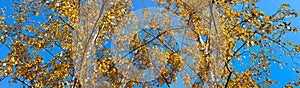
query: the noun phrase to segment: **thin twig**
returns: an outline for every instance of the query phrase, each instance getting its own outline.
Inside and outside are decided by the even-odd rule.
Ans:
[[[232,61],[233,56],[230,60],[229,58],[225,63],[225,66],[230,73],[229,73],[226,84],[225,83],[225,88],[227,88],[228,84],[232,74],[232,71],[229,69],[228,64],[230,61],[231,59]],[[240,49],[241,51],[242,47],[244,47],[246,44],[246,42],[244,42],[243,45],[240,46],[233,54],[234,57]],[[255,35],[256,32],[257,34],[257,30],[253,33],[254,34],[249,37],[250,38]]]
[[[161,72],[161,76],[166,83],[168,87],[169,88],[170,88],[170,85],[166,78],[164,77],[162,73]]]
[[[46,48],[44,49],[53,57],[54,57],[56,56],[52,53]]]
[[[64,18],[59,17],[60,21],[61,19],[66,25],[67,23],[67,27],[68,25],[72,30],[76,30],[75,29],[72,25],[71,27],[71,24],[70,24],[64,20],[62,19]]]
[[[168,31],[165,31],[161,33],[151,40],[145,43],[144,44],[137,47],[133,49],[128,53],[121,58],[124,58],[136,50],[150,43],[161,36],[162,35],[166,33]]]
[[[225,85],[225,88],[227,88],[232,74],[232,72],[230,72],[228,78],[227,76],[227,81]]]
[[[22,79],[17,78],[15,79],[26,85],[27,86],[29,87],[27,88],[32,88],[32,86],[31,86],[27,83],[26,82],[21,80]]]
[[[172,50],[172,52],[175,52],[175,49],[171,47],[171,46],[166,44],[159,38],[157,39],[166,47],[170,50]],[[155,37],[155,35],[146,31],[145,29],[141,29],[146,33],[149,34],[154,37]]]

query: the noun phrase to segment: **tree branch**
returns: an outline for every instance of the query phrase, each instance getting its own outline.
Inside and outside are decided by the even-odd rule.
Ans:
[[[227,78],[226,85],[225,83],[225,88],[229,87],[228,86],[228,84],[230,80],[232,73],[233,72],[230,72],[228,77]],[[227,67],[227,66],[226,65],[226,67]]]
[[[170,88],[170,85],[166,78],[162,75],[164,74],[161,74],[161,76],[166,83],[168,87],[169,88]]]
[[[227,88],[228,84],[232,74],[232,71],[229,69],[228,64],[232,58],[236,55],[239,50],[246,45],[246,42],[244,42],[243,45],[242,45],[233,53],[233,57],[230,59],[229,59],[225,62],[225,66],[230,73],[229,73],[226,84],[225,83],[225,88]],[[251,38],[252,36],[254,36],[254,34],[258,32],[256,31],[258,30],[254,31],[253,35],[250,36],[249,38]]]
[[[66,23],[68,27],[69,26],[72,30],[74,30],[76,29],[67,22],[60,17],[58,18],[64,22],[62,23]]]
[[[15,79],[26,85],[28,88],[32,88],[33,87],[29,85],[29,84],[22,80],[16,77]]]
[[[55,57],[55,55],[46,48],[44,49],[53,57]]]
[[[161,36],[161,35],[166,33],[168,31],[165,31],[161,33],[154,38],[147,42],[142,45],[139,46],[133,49],[128,53],[121,58],[124,58],[136,50],[150,43]]]
[[[175,52],[175,49],[171,47],[171,46],[166,44],[159,38],[157,39],[166,47],[170,50],[172,50],[172,52]],[[155,35],[148,32],[144,29],[142,29],[145,33],[149,34],[154,37],[155,37]]]

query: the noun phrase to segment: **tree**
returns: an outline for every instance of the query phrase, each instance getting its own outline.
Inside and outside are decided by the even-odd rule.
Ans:
[[[270,79],[270,62],[276,62],[281,66],[286,64],[279,58],[283,55],[291,56],[291,60],[298,60],[295,56],[300,52],[300,44],[294,44],[290,41],[281,41],[282,37],[288,32],[298,32],[298,28],[290,26],[289,19],[297,17],[299,13],[289,8],[289,4],[282,4],[282,6],[277,12],[270,16],[266,15],[263,11],[258,10],[256,4],[257,0],[214,0],[210,1],[204,0],[155,0],[157,6],[163,8],[155,12],[151,12],[147,7],[142,10],[143,16],[139,17],[133,13],[133,6],[131,0],[28,0],[15,1],[11,7],[15,13],[7,15],[4,8],[2,10],[0,18],[1,23],[0,28],[0,36],[1,44],[10,50],[7,54],[6,58],[1,60],[0,76],[1,80],[5,78],[11,78],[13,83],[19,82],[28,87],[92,87],[108,87],[159,86],[166,85],[169,87],[177,81],[176,77],[181,77],[186,87],[202,87],[206,86],[221,87],[266,87],[278,83],[274,80]],[[285,87],[299,86],[300,82],[296,80]],[[299,64],[295,61],[295,74],[298,74],[299,80]],[[237,71],[234,66],[241,66],[245,67],[244,72]],[[242,64],[232,64],[232,61],[237,61]],[[281,53],[273,50],[280,50],[275,47],[280,47]],[[250,56],[243,58],[244,54]],[[243,63],[251,65],[243,66]],[[13,23],[9,22],[13,18]]]

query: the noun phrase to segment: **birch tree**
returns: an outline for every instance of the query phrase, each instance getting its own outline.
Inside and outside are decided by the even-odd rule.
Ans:
[[[223,88],[234,87],[268,87],[279,82],[270,78],[270,67],[272,61],[281,66],[289,64],[294,64],[295,74],[299,74],[299,60],[297,57],[300,50],[300,45],[289,41],[282,41],[282,37],[288,32],[298,32],[298,28],[291,26],[290,20],[298,16],[297,12],[290,8],[289,4],[282,4],[278,11],[272,15],[267,15],[262,11],[257,9],[257,0],[214,0],[210,1],[202,0],[154,0],[156,7],[161,8],[154,11],[149,8],[144,8],[141,10],[142,16],[134,13],[134,7],[131,0],[12,0],[13,4],[10,8],[14,13],[8,14],[6,8],[1,8],[0,19],[0,35],[1,47],[6,47],[9,51],[5,53],[7,57],[0,60],[0,80],[9,79],[11,83],[20,83],[26,87],[142,87],[160,87],[164,86],[171,87],[171,85],[178,83],[178,78],[181,78],[186,87],[219,87]],[[299,80],[293,80],[293,82],[289,82],[285,87],[300,86]],[[292,63],[286,63],[281,59],[282,55],[291,56]],[[235,70],[240,67],[243,71]],[[235,65],[233,62],[239,62]]]

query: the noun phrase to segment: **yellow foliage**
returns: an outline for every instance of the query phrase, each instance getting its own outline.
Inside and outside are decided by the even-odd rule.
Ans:
[[[277,83],[263,75],[271,76],[270,63],[281,56],[274,55],[272,46],[277,45],[284,48],[292,46],[293,50],[287,50],[286,55],[293,56],[300,52],[300,46],[289,42],[284,42],[280,40],[284,34],[290,31],[298,32],[297,27],[291,27],[286,18],[292,18],[297,16],[295,11],[287,9],[291,6],[285,4],[273,15],[267,15],[261,10],[256,9],[257,0],[215,0],[211,1],[203,0],[153,0],[162,8],[156,12],[152,12],[152,10],[147,8],[142,8],[143,18],[139,17],[130,10],[135,10],[132,0],[25,0],[24,2],[14,1],[11,7],[15,10],[14,14],[8,15],[0,13],[0,39],[2,47],[6,47],[10,52],[3,52],[8,56],[1,60],[0,77],[11,77],[13,80],[21,83],[28,87],[97,87],[101,88],[120,87],[132,87],[141,86],[146,87],[161,86],[165,84],[169,87],[173,84],[177,82],[177,78],[182,76],[185,86],[190,87],[212,87],[229,88],[233,87],[241,88],[250,87],[259,88],[266,85],[268,86]],[[236,64],[247,69],[241,72],[235,69]],[[14,23],[7,22],[6,17],[13,17]],[[34,20],[34,17],[41,17],[45,19]],[[250,63],[251,67],[243,64]],[[266,81],[257,79],[267,79]],[[277,63],[281,64],[280,59]],[[285,86],[289,88],[293,86]]]

